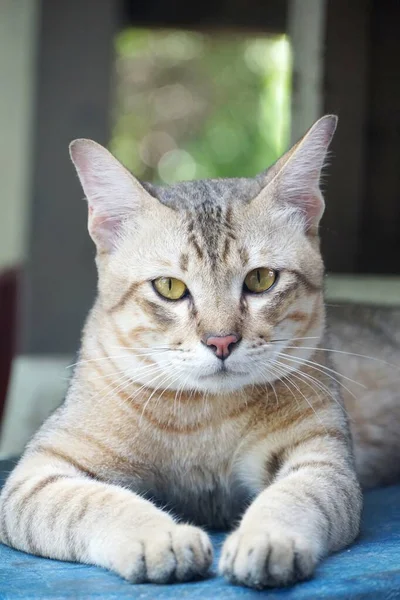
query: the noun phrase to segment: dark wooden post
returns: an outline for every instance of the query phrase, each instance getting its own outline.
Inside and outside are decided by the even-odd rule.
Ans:
[[[86,207],[68,155],[68,144],[74,137],[89,137],[106,144],[109,136],[111,82],[113,63],[113,44],[118,22],[120,3],[114,0],[72,0],[64,1],[42,0],[41,5],[39,44],[37,64],[37,94],[35,102],[32,198],[27,269],[24,283],[23,330],[22,348],[27,353],[72,352],[77,348],[81,325],[94,296],[96,282],[93,260],[94,250],[86,232]]]
[[[398,64],[400,52],[400,37],[399,33],[400,13],[400,3],[393,0],[373,0],[373,15],[370,31],[371,38],[370,57],[370,84],[367,95],[369,111],[368,136],[365,195],[358,263],[359,271],[366,273],[399,274],[400,242],[400,79]]]
[[[371,0],[328,0],[326,16],[323,109],[324,113],[335,113],[339,115],[339,126],[332,145],[332,159],[327,178],[327,191],[325,196],[327,208],[322,224],[323,251],[328,271],[350,273],[357,271],[357,259],[362,210],[365,195],[367,127],[368,79],[371,4]]]

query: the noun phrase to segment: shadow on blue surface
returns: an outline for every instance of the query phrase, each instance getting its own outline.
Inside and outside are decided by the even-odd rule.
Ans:
[[[177,598],[186,598],[208,600],[222,598],[227,600],[266,597],[270,600],[281,599],[347,599],[395,600],[400,597],[400,487],[396,486],[368,492],[365,496],[365,505],[361,535],[357,543],[350,548],[329,558],[322,563],[313,579],[287,589],[260,592],[232,586],[216,575],[206,580],[188,584],[162,585],[131,585],[110,572],[94,567],[39,558],[13,550],[0,544],[0,600],[19,598],[26,600],[37,598],[65,599],[70,598],[100,598],[106,600],[126,597],[143,600]],[[216,554],[214,573],[224,535],[212,535]],[[11,464],[1,464],[3,476],[9,469]]]

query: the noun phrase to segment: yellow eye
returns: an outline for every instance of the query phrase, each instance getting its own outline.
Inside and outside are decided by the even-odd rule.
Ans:
[[[179,300],[184,296],[187,291],[187,287],[183,282],[179,280],[174,278],[164,277],[160,277],[153,281],[154,287],[161,296],[170,300]]]
[[[260,293],[265,291],[272,287],[275,282],[277,278],[277,274],[274,270],[266,268],[259,268],[253,270],[247,274],[244,283],[246,289],[251,292],[256,293]]]

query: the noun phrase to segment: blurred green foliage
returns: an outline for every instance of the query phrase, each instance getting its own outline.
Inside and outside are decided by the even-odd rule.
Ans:
[[[286,149],[290,123],[290,82],[291,66],[289,42],[285,36],[254,36],[239,34],[216,33],[208,34],[187,31],[128,29],[121,32],[116,39],[116,91],[113,120],[114,124],[110,149],[138,178],[164,182],[207,177],[250,176],[265,169]]]

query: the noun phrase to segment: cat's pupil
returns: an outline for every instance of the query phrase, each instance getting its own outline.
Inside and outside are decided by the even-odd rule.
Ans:
[[[170,278],[169,277],[168,282],[169,289],[171,292],[172,286],[172,279]]]
[[[260,272],[261,271],[257,270],[257,279],[259,284],[261,283],[261,279]]]

